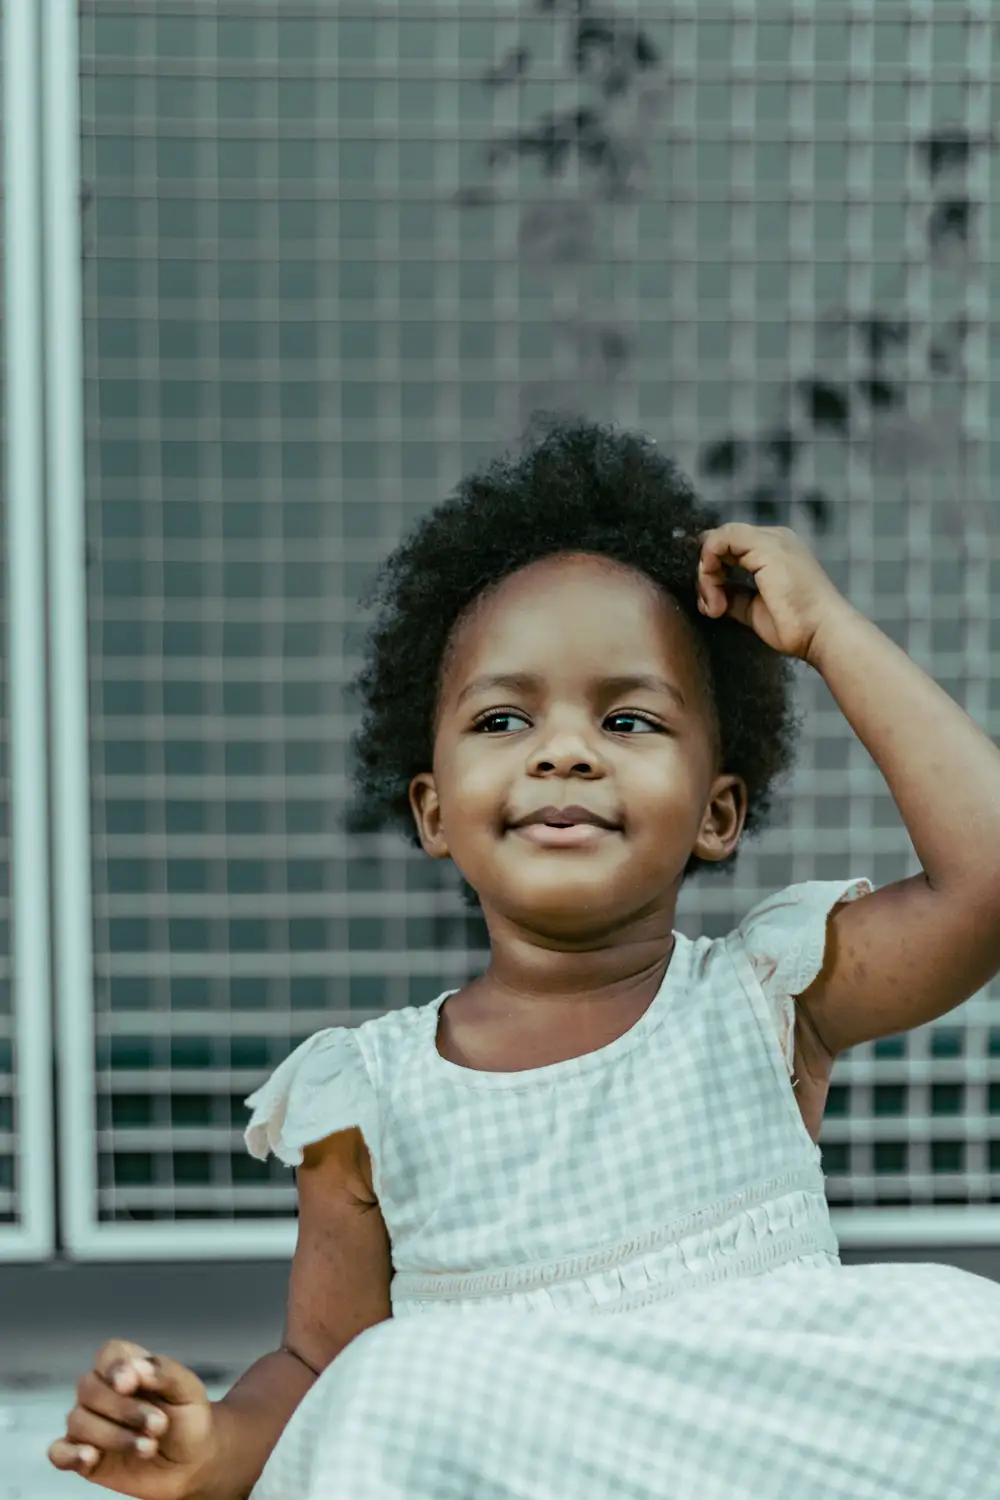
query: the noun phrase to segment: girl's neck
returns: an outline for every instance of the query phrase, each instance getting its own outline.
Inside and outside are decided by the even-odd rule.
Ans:
[[[527,1022],[544,1024],[547,1018],[556,1024],[569,1008],[590,1010],[598,1014],[650,1000],[661,984],[675,946],[672,932],[659,939],[577,953],[567,953],[525,944],[522,952],[507,946],[493,951],[488,968],[461,992],[484,1015],[522,1016]]]

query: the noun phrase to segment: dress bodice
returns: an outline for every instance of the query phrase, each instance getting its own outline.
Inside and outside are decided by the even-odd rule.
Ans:
[[[836,1264],[839,1251],[826,1204],[820,1150],[804,1126],[789,1076],[794,1049],[792,1001],[821,966],[828,910],[871,889],[866,881],[806,883],[761,903],[731,934],[715,939],[679,934],[659,991],[636,1024],[604,1048],[543,1067],[502,1074],[468,1069],[441,1056],[436,1045],[438,1014],[450,990],[426,1006],[394,1010],[354,1028],[332,1028],[307,1039],[252,1098],[248,1145],[259,1156],[270,1148],[294,1164],[304,1144],[350,1125],[360,1125],[371,1159],[375,1189],[392,1246],[392,1306],[395,1317],[441,1306],[587,1307],[612,1311],[647,1305],[696,1287],[794,1262]]]

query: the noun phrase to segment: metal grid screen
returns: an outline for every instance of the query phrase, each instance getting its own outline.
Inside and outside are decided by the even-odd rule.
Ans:
[[[801,527],[838,584],[995,734],[1000,714],[1000,551],[988,500],[997,216],[991,124],[1000,37],[987,4],[619,4],[355,4],[87,0],[81,10],[87,577],[96,1131],[80,1138],[98,1162],[93,1244],[121,1221],[156,1221],[143,1246],[163,1252],[164,1221],[226,1221],[196,1242],[239,1254],[271,1242],[261,1221],[293,1212],[291,1175],[244,1155],[242,1097],[310,1031],[428,1000],[482,966],[483,929],[460,905],[454,876],[396,841],[340,833],[362,584],[408,523],[445,495],[463,470],[513,439],[533,408],[563,406],[648,429],[731,514]],[[936,1027],[856,1051],[838,1064],[821,1145],[842,1240],[872,1227],[863,1210],[924,1207],[918,1237],[938,1238],[949,1205],[1000,1204],[1000,1025],[981,995]],[[689,888],[680,913],[685,930],[726,931],[761,894],[795,880],[867,873],[882,884],[918,868],[890,795],[818,679],[802,675],[809,720],[800,766],[773,831],[745,850],[735,884]]]

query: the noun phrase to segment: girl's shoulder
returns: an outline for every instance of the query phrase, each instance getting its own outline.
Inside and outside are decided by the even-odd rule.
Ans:
[[[322,1029],[302,1041],[244,1101],[252,1113],[244,1136],[249,1153],[263,1160],[272,1152],[288,1165],[297,1166],[302,1162],[302,1148],[339,1130],[358,1126],[367,1139],[377,1139],[376,1091],[355,1029],[341,1026]]]
[[[821,967],[826,941],[826,922],[832,910],[843,902],[859,899],[875,889],[868,877],[856,876],[840,880],[808,881],[792,884],[756,902],[726,940],[745,951],[761,984],[788,987],[798,985],[804,976],[808,975],[801,987],[805,988]]]
[[[253,1112],[244,1134],[249,1153],[263,1160],[272,1152],[288,1165],[297,1166],[302,1162],[302,1147],[342,1129],[359,1128],[370,1150],[379,1138],[378,1098],[381,1082],[390,1063],[410,1045],[427,1007],[408,1006],[373,1017],[355,1026],[335,1026],[322,1029],[304,1039],[243,1102]]]
[[[742,983],[757,986],[768,1004],[790,1072],[794,1067],[795,1031],[795,998],[807,989],[822,967],[827,938],[827,919],[839,903],[860,899],[874,890],[872,882],[862,875],[839,880],[797,882],[757,902],[731,932],[717,942],[718,951],[724,952]]]

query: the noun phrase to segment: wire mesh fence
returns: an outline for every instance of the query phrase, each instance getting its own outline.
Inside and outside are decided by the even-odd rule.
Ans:
[[[652,4],[372,4],[87,0],[80,6],[87,657],[93,1056],[78,1061],[92,1079],[93,1116],[79,1120],[78,1149],[94,1163],[93,1244],[115,1223],[150,1224],[150,1253],[165,1223],[215,1224],[217,1248],[245,1247],[295,1207],[290,1175],[244,1154],[242,1097],[307,1033],[430,1000],[484,965],[486,933],[460,902],[457,875],[390,838],[341,832],[355,707],[348,693],[365,621],[357,601],[378,560],[469,466],[514,441],[533,410],[561,407],[648,430],[727,515],[797,526],[838,585],[995,735],[1000,717],[1000,549],[991,499],[996,227],[993,95],[1000,51],[988,4]],[[1000,1024],[987,991],[935,1026],[858,1049],[838,1062],[821,1138],[829,1195],[845,1243],[856,1210],[907,1208],[926,1237],[948,1208],[1000,1204]],[[800,675],[807,726],[799,765],[770,830],[744,850],[734,882],[686,888],[678,920],[686,932],[723,933],[764,893],[797,880],[867,874],[881,885],[919,868],[890,794],[818,677]],[[0,1173],[11,1129],[0,1112]]]

